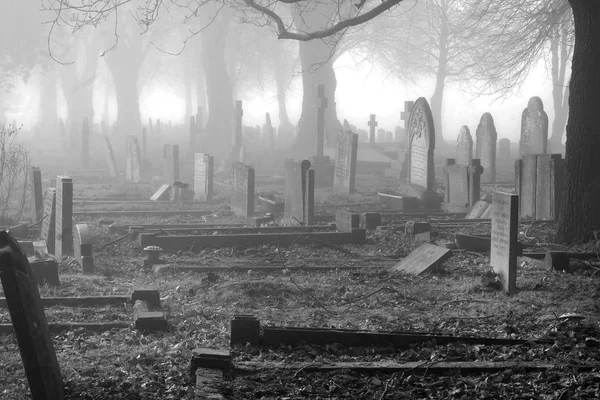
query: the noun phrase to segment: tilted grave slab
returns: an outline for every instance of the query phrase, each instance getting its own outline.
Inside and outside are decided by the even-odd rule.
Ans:
[[[438,270],[441,266],[451,255],[451,251],[449,249],[426,243],[424,243],[416,249],[394,267],[394,271],[396,271],[413,275],[418,275],[430,269]]]

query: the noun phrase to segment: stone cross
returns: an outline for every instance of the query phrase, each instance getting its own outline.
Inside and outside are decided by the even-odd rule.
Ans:
[[[319,83],[317,86],[317,125],[316,130],[317,138],[317,156],[324,156],[325,127],[325,110],[328,105],[328,100],[325,96],[325,85]]]
[[[375,130],[378,124],[376,120],[376,115],[371,113],[370,118],[368,123],[369,129],[369,143],[373,144],[374,142],[375,144]]]

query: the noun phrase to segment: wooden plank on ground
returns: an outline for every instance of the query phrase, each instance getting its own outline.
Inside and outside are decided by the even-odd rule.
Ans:
[[[424,243],[413,251],[405,258],[398,263],[394,268],[395,271],[401,272],[413,275],[418,275],[432,268],[435,270],[439,268],[451,255],[451,250],[427,243]]]

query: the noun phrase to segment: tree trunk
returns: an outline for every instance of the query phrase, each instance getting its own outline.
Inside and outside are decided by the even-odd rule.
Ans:
[[[213,23],[202,32],[202,59],[204,68],[208,105],[208,119],[205,127],[207,141],[204,143],[205,151],[219,157],[224,157],[228,155],[231,149],[233,132],[233,112],[234,102],[232,94],[232,85],[225,59],[225,45],[227,32],[231,17],[228,13],[221,12]]]
[[[435,129],[435,139],[436,145],[441,147],[445,145],[443,134],[443,123],[442,119],[443,107],[443,100],[445,85],[445,80],[447,76],[448,60],[448,38],[449,34],[448,19],[446,12],[448,7],[444,1],[440,5],[440,21],[438,43],[438,62],[436,74],[436,85],[431,100],[431,108]]]
[[[555,35],[550,41],[551,61],[551,74],[553,82],[553,88],[552,93],[555,116],[552,126],[551,139],[550,139],[552,148],[557,150],[562,148],[562,140],[568,115],[568,103],[569,89],[566,85],[566,80],[568,63],[570,56],[569,46],[571,45],[569,38],[570,34],[565,27],[566,23],[556,28]]]
[[[284,50],[281,40],[277,40],[275,43],[275,48],[272,52],[273,56],[273,73],[277,91],[278,113],[281,126],[287,129],[293,127],[287,112],[286,101],[288,90],[289,76],[286,76],[285,72],[287,71],[282,62],[281,55]]]
[[[57,100],[57,83],[56,70],[54,65],[50,65],[43,75],[40,87],[40,99],[38,123],[40,127],[43,127],[46,136],[58,134],[58,123]]]
[[[572,63],[572,74],[570,82],[569,115],[567,127],[565,189],[563,196],[557,240],[563,243],[575,243],[589,241],[593,230],[600,228],[600,176],[597,172],[597,156],[600,152],[600,114],[597,109],[600,102],[600,23],[600,2],[585,0],[570,0],[574,15],[575,35],[575,44]]]
[[[192,85],[192,77],[191,68],[188,60],[185,58],[183,59],[184,65],[184,79],[183,86],[184,84],[185,102],[185,113],[184,124],[186,124],[190,121],[190,117],[196,114],[193,108],[193,99],[192,92],[193,94]]]

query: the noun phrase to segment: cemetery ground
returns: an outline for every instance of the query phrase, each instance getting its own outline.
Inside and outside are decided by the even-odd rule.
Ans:
[[[393,266],[420,245],[406,237],[403,224],[410,220],[427,221],[432,225],[431,242],[442,246],[453,241],[455,233],[490,234],[490,222],[459,222],[455,216],[436,213],[412,215],[391,210],[381,223],[388,228],[368,231],[366,243],[334,245],[319,241],[282,246],[275,244],[163,251],[164,266],[144,267],[145,254],[136,235],[110,228],[114,225],[215,223],[223,226],[244,222],[229,211],[226,185],[218,186],[214,203],[201,206],[211,212],[202,216],[187,215],[185,210],[199,207],[184,203],[146,202],[153,185],[76,184],[74,191],[74,223],[88,223],[94,248],[94,274],[84,274],[74,258],[68,257],[59,264],[60,286],[40,286],[41,297],[127,296],[137,287],[158,289],[169,326],[166,331],[145,332],[132,329],[131,307],[124,304],[75,307],[57,306],[44,307],[49,324],[78,322],[123,325],[109,330],[77,328],[54,332],[52,336],[65,383],[65,399],[161,399],[204,398],[202,388],[196,389],[190,374],[192,351],[199,348],[230,349],[230,322],[235,314],[255,315],[262,326],[331,328],[352,330],[422,332],[432,335],[477,337],[483,339],[437,343],[434,339],[404,347],[381,346],[348,346],[338,343],[317,345],[306,342],[287,345],[235,346],[230,350],[235,370],[214,384],[224,398],[547,398],[591,398],[600,395],[599,369],[581,367],[585,362],[595,362],[600,355],[598,260],[571,263],[569,271],[552,271],[534,258],[519,258],[517,281],[518,295],[510,296],[482,284],[482,275],[489,270],[489,253],[455,249],[439,271],[428,271],[416,276],[394,272]],[[337,209],[380,210],[375,188],[393,187],[393,181],[358,175],[357,184],[363,194],[333,195],[327,190],[315,191],[316,214],[326,221]],[[29,389],[14,335],[2,335],[1,399],[29,398]],[[597,252],[596,241],[573,249],[553,244],[554,222],[520,223],[518,236],[526,254],[554,251]],[[123,212],[167,209],[181,212],[168,215],[119,215]],[[280,193],[281,185],[257,188],[257,196]],[[204,267],[200,272],[177,271],[174,265]],[[524,339],[515,343],[493,344],[490,339]],[[7,310],[1,309],[0,324],[11,324]],[[483,193],[507,188],[489,185],[481,187]],[[462,373],[445,362],[463,362]],[[397,365],[412,362],[413,368],[401,368]],[[112,199],[92,202],[89,197]]]

